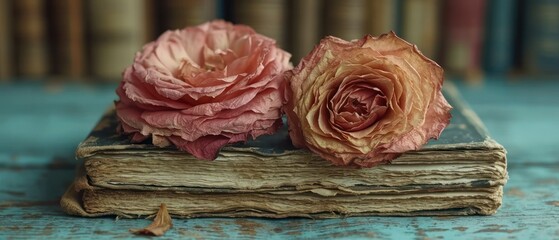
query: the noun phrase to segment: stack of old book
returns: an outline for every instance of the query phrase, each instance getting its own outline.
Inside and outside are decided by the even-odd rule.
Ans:
[[[126,137],[116,133],[117,121],[113,110],[108,111],[88,137],[78,146],[77,155],[80,166],[76,179],[62,198],[61,204],[67,213],[85,216],[115,215],[131,217],[154,214],[162,203],[166,204],[170,214],[179,217],[206,217],[210,216],[243,217],[249,216],[278,218],[287,217],[307,217],[320,218],[361,215],[447,215],[494,214],[501,204],[503,186],[507,180],[505,149],[490,137],[476,115],[460,98],[455,88],[446,86],[445,95],[454,108],[452,122],[437,141],[432,141],[420,150],[406,153],[389,164],[363,169],[334,166],[307,151],[293,148],[285,126],[279,133],[242,144],[233,145],[222,149],[217,159],[213,161],[198,160],[187,153],[171,148],[158,148],[148,144],[131,144]]]

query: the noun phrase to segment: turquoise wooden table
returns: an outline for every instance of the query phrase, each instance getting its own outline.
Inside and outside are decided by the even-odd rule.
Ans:
[[[510,179],[505,188],[503,204],[495,216],[445,217],[356,217],[326,220],[298,219],[269,220],[263,219],[233,219],[215,218],[174,220],[174,227],[162,238],[263,238],[267,239],[308,238],[318,239],[333,238],[428,239],[559,239],[559,79],[545,81],[532,79],[512,80],[489,78],[482,85],[473,86],[457,83],[464,96],[486,124],[493,136],[508,149]],[[91,238],[95,239],[134,238],[127,229],[144,227],[151,221],[144,219],[84,218],[68,216],[62,213],[58,205],[59,198],[73,178],[76,161],[73,157],[75,147],[86,135],[104,110],[115,98],[114,85],[47,84],[25,82],[0,85],[0,238],[50,238],[54,239],[71,238]]]

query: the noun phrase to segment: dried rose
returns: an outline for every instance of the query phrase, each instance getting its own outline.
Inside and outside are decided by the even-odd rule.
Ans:
[[[439,65],[422,55],[415,46],[401,39],[391,32],[378,37],[366,36],[361,39],[348,42],[335,37],[327,37],[291,71],[285,73],[289,85],[286,92],[287,103],[284,110],[288,117],[290,136],[294,145],[298,147],[305,147],[336,165],[353,165],[368,167],[387,162],[410,150],[418,149],[431,138],[437,138],[449,122],[451,107],[440,92],[443,81],[443,71]]]
[[[222,21],[213,21],[197,26],[163,33],[157,40],[144,46],[141,52],[137,53],[133,64],[125,70],[122,81],[116,92],[121,99],[116,104],[116,111],[124,132],[132,135],[132,142],[140,142],[151,136],[153,144],[162,147],[173,145],[202,159],[215,159],[220,148],[229,143],[246,141],[250,136],[254,138],[263,134],[270,134],[276,131],[281,124],[281,112],[284,83],[282,72],[291,68],[289,61],[290,54],[276,47],[275,41],[257,33],[249,27],[241,25],[235,25]]]

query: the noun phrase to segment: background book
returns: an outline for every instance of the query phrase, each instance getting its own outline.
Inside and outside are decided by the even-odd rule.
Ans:
[[[83,10],[83,0],[47,0],[47,4],[50,38],[51,58],[49,59],[52,64],[52,74],[58,76],[65,76],[74,79],[78,79],[84,76],[85,72],[85,48]]]
[[[347,40],[362,38],[365,34],[367,30],[366,26],[367,22],[367,17],[366,13],[367,5],[367,0],[324,0],[324,24],[323,35],[332,35]]]
[[[291,47],[292,61],[295,64],[299,62],[301,58],[308,54],[319,42],[321,38],[321,10],[323,6],[323,1],[319,0],[289,0],[289,9],[292,9],[289,13],[289,30],[290,39],[289,46]]]
[[[393,31],[399,34],[399,20],[401,15],[399,9],[400,11],[401,0],[377,0],[373,1],[367,1],[366,16],[367,14],[367,29],[369,34],[376,36],[386,33],[390,31]]]
[[[488,1],[485,33],[485,40],[483,50],[483,68],[487,73],[494,74],[506,74],[513,68],[515,52],[515,44],[518,44],[515,40],[516,28],[518,24],[517,7],[517,0],[492,0]]]
[[[441,6],[442,0],[402,0],[401,25],[401,34],[404,39],[416,45],[424,55],[432,59],[437,60],[440,43]]]
[[[555,0],[532,0],[525,2],[523,8],[525,12],[523,31],[524,31],[523,38],[524,42],[522,46],[522,62],[526,71],[530,73],[540,74],[559,73],[559,1]]]
[[[12,62],[13,56],[13,44],[12,17],[12,5],[11,1],[7,0],[0,0],[0,81],[6,80],[12,77],[13,73],[14,75]]]
[[[288,35],[287,26],[288,22],[287,17],[287,1],[279,0],[234,0],[233,5],[233,21],[237,23],[249,25],[257,32],[269,37],[275,39],[278,45],[283,48],[287,48],[287,43]]]
[[[160,27],[159,32],[163,32],[170,29],[181,29],[187,26],[197,25],[210,20],[216,19],[218,16],[218,0],[190,0],[186,1],[182,0],[163,0],[157,1],[158,5],[158,13],[160,21]]]
[[[45,14],[46,6],[45,1],[39,0],[18,0],[12,2],[14,11],[15,49],[15,59],[17,74],[26,78],[33,79],[40,79],[46,77],[49,73],[50,66],[47,30],[47,24]]]
[[[117,1],[109,0],[87,0],[85,5],[88,36],[88,45],[90,46],[88,50],[90,71],[91,75],[104,80],[119,80],[122,72],[128,65],[132,63],[136,52],[140,50],[143,44],[147,42],[148,28],[145,24],[148,16],[146,8],[147,1],[143,0],[121,0]]]
[[[486,4],[486,0],[470,0],[466,1],[458,0],[445,0],[443,23],[443,38],[442,65],[446,72],[463,75],[468,79],[472,81],[479,81],[481,78],[481,68],[482,48],[484,29],[484,23]]]

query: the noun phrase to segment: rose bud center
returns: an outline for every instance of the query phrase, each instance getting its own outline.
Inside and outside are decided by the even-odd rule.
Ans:
[[[369,127],[377,122],[377,120],[383,117],[387,109],[387,100],[385,95],[379,88],[362,83],[358,83],[356,84],[349,84],[352,86],[346,86],[338,88],[338,91],[334,93],[328,105],[331,124],[341,131],[350,132],[358,131]]]
[[[174,76],[185,81],[193,86],[197,86],[201,83],[195,80],[194,78],[201,74],[208,74],[212,72],[214,76],[223,75],[224,77],[228,74],[227,67],[236,61],[238,66],[250,59],[246,56],[250,53],[253,43],[248,37],[240,36],[235,39],[230,39],[231,43],[225,41],[215,42],[206,42],[199,51],[184,59],[180,60],[180,64],[178,70]]]
[[[201,73],[208,72],[216,71],[220,71],[224,70],[226,66],[230,63],[230,59],[236,58],[235,53],[230,50],[229,51],[225,51],[218,49],[214,51],[208,49],[208,50],[202,52],[203,57],[199,63],[194,62],[187,59],[182,59],[179,68],[179,77],[184,78],[191,78]]]

